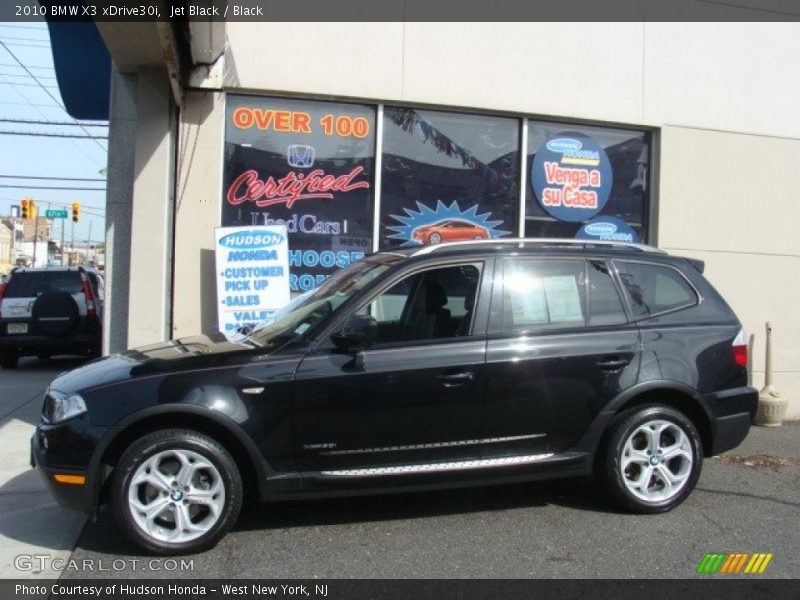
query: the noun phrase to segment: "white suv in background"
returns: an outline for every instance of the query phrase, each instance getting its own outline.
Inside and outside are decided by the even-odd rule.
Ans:
[[[57,354],[99,355],[102,331],[102,302],[104,295],[104,284],[102,276],[98,272],[80,267],[17,268],[13,270],[7,282],[0,286],[0,367],[6,369],[15,368],[21,356],[34,355],[43,360]]]

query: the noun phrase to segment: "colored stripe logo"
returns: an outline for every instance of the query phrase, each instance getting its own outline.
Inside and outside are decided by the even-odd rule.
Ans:
[[[695,573],[704,574],[763,574],[773,557],[773,553],[757,553],[735,552],[733,553],[706,553]]]

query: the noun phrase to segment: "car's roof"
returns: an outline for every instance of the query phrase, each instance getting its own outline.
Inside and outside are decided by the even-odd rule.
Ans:
[[[81,270],[81,267],[67,266],[47,266],[45,267],[18,267],[13,270],[13,274],[28,273],[53,272],[63,272],[67,271],[72,272],[77,272]]]

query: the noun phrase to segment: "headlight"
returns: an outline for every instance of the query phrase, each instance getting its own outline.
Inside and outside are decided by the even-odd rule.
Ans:
[[[46,394],[43,414],[45,419],[52,424],[59,423],[83,413],[87,411],[86,405],[82,397],[78,394],[73,394],[67,395],[50,389]]]

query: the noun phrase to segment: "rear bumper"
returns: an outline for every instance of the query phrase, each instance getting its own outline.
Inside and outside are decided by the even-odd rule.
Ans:
[[[756,412],[758,400],[758,391],[751,387],[741,387],[711,394],[706,399],[712,413],[712,427],[713,437],[711,447],[711,455],[717,455],[738,446],[746,437]]]
[[[87,354],[98,353],[101,345],[101,338],[99,334],[83,334],[64,337],[52,337],[37,335],[4,335],[0,336],[0,355],[16,355],[20,356],[44,354]]]

